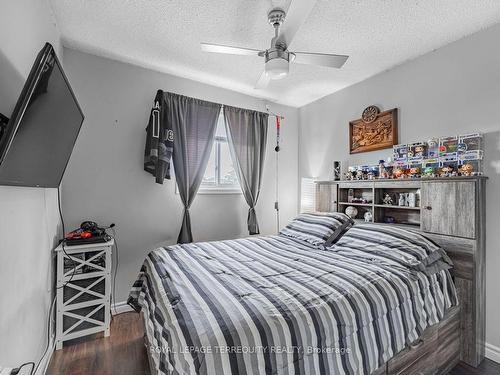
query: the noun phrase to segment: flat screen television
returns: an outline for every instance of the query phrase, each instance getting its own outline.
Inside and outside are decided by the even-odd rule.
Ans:
[[[54,188],[59,186],[83,122],[84,116],[61,65],[52,46],[48,42],[38,55],[33,66],[2,137],[0,141],[0,185],[5,185]]]

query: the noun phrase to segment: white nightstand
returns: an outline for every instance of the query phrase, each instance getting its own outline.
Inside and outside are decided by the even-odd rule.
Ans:
[[[109,336],[110,329],[111,265],[111,256],[114,239],[104,243],[70,246],[64,245],[64,251],[61,244],[55,250],[57,254],[57,300],[56,323],[56,350],[61,349],[64,341],[104,331],[104,336]],[[76,270],[72,278],[74,266]]]

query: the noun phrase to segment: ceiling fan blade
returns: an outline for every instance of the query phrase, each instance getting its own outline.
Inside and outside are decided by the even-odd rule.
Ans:
[[[291,43],[295,35],[307,18],[317,1],[318,0],[292,0],[289,8],[286,14],[285,20],[283,24],[280,28],[280,34],[278,37],[278,41],[285,42],[288,47]]]
[[[202,51],[208,52],[219,53],[229,54],[242,55],[258,55],[261,51],[259,50],[247,48],[236,47],[224,45],[208,43],[201,43],[201,47]]]
[[[350,56],[342,55],[326,54],[318,53],[292,52],[296,55],[293,61],[295,63],[324,66],[334,68],[341,68],[345,63]]]
[[[263,89],[267,87],[269,83],[270,79],[269,75],[264,71],[261,75],[255,86],[255,89]]]

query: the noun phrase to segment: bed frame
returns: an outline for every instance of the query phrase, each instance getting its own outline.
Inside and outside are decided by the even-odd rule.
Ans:
[[[439,323],[426,329],[421,337],[391,359],[371,375],[445,375],[461,361],[476,367],[483,361],[485,352],[485,190],[486,177],[461,177],[454,178],[411,181],[405,180],[344,182],[322,181],[317,183],[316,197],[317,209],[321,211],[339,211],[338,197],[342,195],[341,189],[371,189],[375,198],[379,193],[376,189],[402,190],[421,189],[420,227],[410,226],[414,230],[419,230],[446,250],[454,264],[452,273],[458,293],[459,305],[448,310],[444,319]],[[155,370],[154,362],[149,347],[146,334],[145,343],[149,359],[151,375],[160,375]],[[376,204],[372,203],[374,209]]]
[[[419,231],[445,249],[455,265],[451,272],[458,292],[459,306],[449,310],[444,320],[438,324],[427,329],[419,340],[399,353],[373,374],[378,375],[394,375],[398,374],[411,375],[445,375],[460,361],[477,368],[485,356],[485,207],[486,203],[485,188],[487,178],[483,176],[470,177],[442,178],[425,180],[351,181],[317,181],[316,203],[318,211],[343,211],[346,207],[342,203],[350,189],[373,197],[373,202],[364,208],[373,210],[373,221],[377,222],[381,218],[376,209],[385,210],[393,217],[404,219],[404,209],[380,205],[378,200],[387,192],[401,191],[406,192],[419,190],[421,197],[420,208],[409,210],[413,218],[418,218],[418,225],[400,225],[404,227]]]

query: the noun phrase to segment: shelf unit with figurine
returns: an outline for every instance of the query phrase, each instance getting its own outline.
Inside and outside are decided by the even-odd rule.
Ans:
[[[337,183],[337,196],[340,198],[333,210],[346,213],[354,219],[360,221],[402,224],[414,226],[420,225],[420,208],[419,204],[420,188],[420,181],[386,180],[375,180],[373,181],[341,181]],[[318,180],[318,184],[326,183]],[[318,197],[320,202],[323,197]],[[331,181],[327,182],[331,185]]]
[[[389,179],[383,179],[352,181],[315,181],[318,186],[328,184],[339,200],[331,200],[330,196],[320,194],[316,195],[317,208],[324,206],[321,202],[325,200],[331,202],[328,210],[346,213],[357,222],[368,222],[392,224],[434,233],[434,226],[440,227],[446,218],[452,221],[452,226],[463,224],[461,219],[452,217],[446,213],[450,208],[446,206],[446,202],[457,202],[470,216],[474,216],[476,192],[487,178],[483,176],[457,176],[452,177]],[[466,239],[471,228],[464,227],[458,230]],[[323,191],[317,188],[317,192]],[[454,229],[450,232],[455,233]]]

